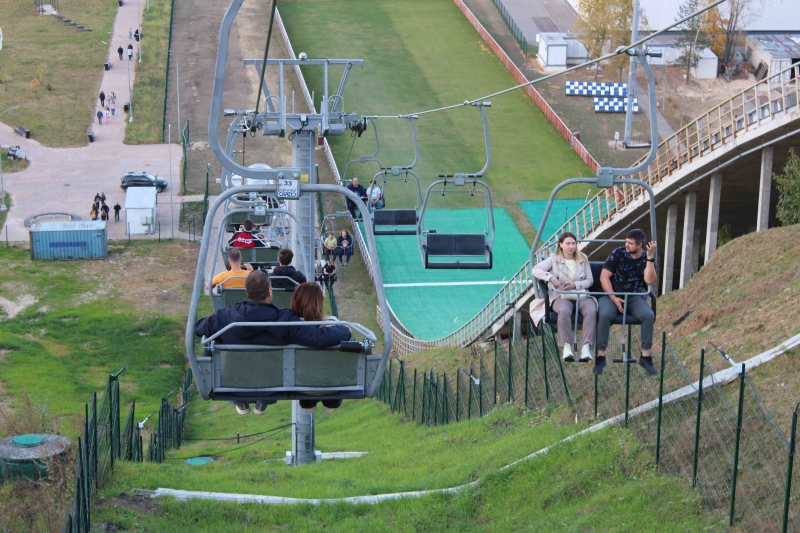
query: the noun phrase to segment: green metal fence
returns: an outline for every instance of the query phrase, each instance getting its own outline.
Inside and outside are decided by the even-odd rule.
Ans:
[[[692,376],[664,336],[653,347],[653,355],[660,367],[660,376],[649,376],[637,365],[609,363],[621,354],[623,339],[633,354],[640,352],[639,328],[612,332],[607,353],[609,364],[600,378],[591,373],[592,364],[562,363],[552,329],[545,323],[536,334],[528,322],[526,335],[512,323],[509,341],[496,340],[492,354],[482,356],[468,369],[458,369],[455,376],[429,371],[407,370],[402,360],[393,358],[385,373],[377,397],[406,418],[430,426],[452,423],[485,415],[499,406],[515,403],[533,409],[562,405],[571,409],[579,421],[598,421],[619,415],[619,424],[631,430],[651,453],[659,470],[684,480],[702,493],[705,506],[719,515],[720,527],[735,525],[745,531],[800,531],[800,506],[791,496],[798,403],[789,437],[782,432],[762,402],[751,379],[742,371],[732,383],[720,384],[703,359],[698,374]]]
[[[92,498],[98,489],[104,486],[117,461],[143,462],[144,458],[141,430],[143,425],[135,423],[135,401],[131,406],[123,423],[120,416],[119,377],[128,366],[109,376],[99,403],[95,392],[92,396],[91,403],[85,405],[85,416],[83,428],[76,447],[76,472],[72,506],[65,518],[61,533],[89,533],[91,526],[91,510]],[[147,452],[147,460],[157,462],[163,461],[163,450],[181,446],[183,437],[183,423],[191,389],[192,374],[190,368],[185,375],[180,405],[177,409],[166,401],[172,393],[163,398],[157,428],[150,435],[151,444]]]
[[[165,83],[164,102],[162,124],[162,141],[165,141],[167,114],[167,110],[168,92],[170,75],[171,51],[171,43],[174,15],[174,0],[171,0],[170,15],[169,32],[168,36],[167,57],[165,73]]]
[[[181,132],[181,139],[183,159],[181,172],[182,182],[182,194],[187,194],[186,185],[187,173],[188,157],[189,135],[189,123],[188,119],[185,126]]]
[[[498,10],[501,16],[506,24],[512,35],[518,43],[526,58],[528,57],[528,44],[526,39],[508,11],[503,4],[501,0],[492,0],[493,3]]]

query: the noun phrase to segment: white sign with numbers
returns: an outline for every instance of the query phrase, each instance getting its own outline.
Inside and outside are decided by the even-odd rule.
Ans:
[[[294,200],[299,198],[299,180],[282,178],[278,180],[278,199],[290,199]]]

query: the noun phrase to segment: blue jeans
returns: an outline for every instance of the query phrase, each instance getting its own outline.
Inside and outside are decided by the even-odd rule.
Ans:
[[[654,330],[654,315],[652,310],[648,303],[649,298],[644,295],[640,296],[628,296],[627,315],[634,317],[640,321],[641,325],[641,348],[644,350],[651,350]],[[607,347],[609,334],[612,320],[621,315],[616,306],[608,296],[599,296],[598,302],[597,347],[598,351],[605,351]]]
[[[378,210],[383,208],[383,201],[384,200],[380,199],[378,201],[373,204],[371,200],[367,202],[367,205],[369,213],[371,213],[375,210]]]

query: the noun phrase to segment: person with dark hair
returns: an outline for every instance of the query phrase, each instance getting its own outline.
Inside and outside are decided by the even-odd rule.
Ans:
[[[256,248],[267,247],[266,243],[252,233],[255,228],[254,224],[250,219],[246,219],[239,230],[234,234],[228,242],[228,245],[232,247],[243,248]]]
[[[366,203],[367,201],[367,196],[365,188],[359,184],[359,181],[357,177],[354,177],[351,183],[346,188],[357,195]],[[357,208],[355,203],[348,198],[346,202],[347,208],[351,215],[354,220],[361,220],[361,212],[358,217],[357,217],[355,212]]]
[[[230,266],[230,270],[219,273],[212,279],[211,286],[212,288],[222,284],[226,288],[245,288],[245,280],[249,272],[253,272],[253,267],[248,263],[242,264],[241,252],[235,248],[229,251],[228,259]]]
[[[333,258],[337,255],[338,251],[338,245],[337,238],[335,237],[333,232],[328,232],[327,237],[323,242],[323,255],[326,260]]]
[[[577,249],[577,238],[572,232],[565,232],[559,237],[556,251],[549,257],[532,268],[533,277],[552,283],[556,290],[569,291],[586,291],[593,285],[594,281],[588,257]],[[571,347],[573,318],[577,297],[573,294],[559,294],[549,290],[549,297],[552,310],[558,313],[557,346],[563,353],[563,361],[574,362],[575,356]],[[580,297],[580,312],[583,317],[582,330],[582,345],[579,360],[583,362],[592,360],[592,348],[594,344],[597,310],[596,300],[588,294]],[[544,301],[536,299],[531,307],[531,319],[536,325],[544,314]],[[537,314],[534,309],[540,309]]]
[[[647,286],[657,281],[654,257],[657,249],[657,242],[653,241],[647,243],[645,234],[642,230],[634,229],[627,234],[625,245],[612,251],[605,263],[601,275],[601,283],[604,293],[647,293]],[[612,294],[607,296],[601,296],[598,301],[599,312],[597,334],[597,357],[593,371],[597,375],[601,375],[606,364],[605,356],[611,324],[614,318],[625,312],[639,320],[641,324],[641,356],[637,363],[652,375],[659,373],[653,364],[651,353],[654,325],[654,314],[650,306],[646,295],[629,295],[627,299],[627,310],[624,309],[624,298]]]
[[[294,313],[304,321],[315,322],[320,322],[328,320],[332,321],[331,327],[338,320],[334,317],[326,317],[323,312],[323,306],[324,300],[322,292],[319,286],[316,283],[308,282],[300,285],[294,292],[291,303],[291,308]],[[327,414],[331,414],[333,410],[341,406],[343,400],[339,399],[337,400],[322,400],[323,406],[323,411]],[[316,410],[317,400],[299,400],[300,407],[313,414]],[[326,328],[331,326],[317,326],[317,328]]]
[[[119,46],[117,50],[119,57],[120,61],[121,60],[123,59],[124,49],[121,47],[123,46]]]
[[[120,220],[120,215],[121,207],[117,201],[114,206],[113,209],[115,213],[115,222],[119,222]]]
[[[109,220],[109,215],[110,209],[106,203],[104,198],[100,209],[102,216],[102,220]]]
[[[347,266],[349,265],[349,261],[353,253],[353,239],[347,230],[342,230],[341,234],[337,239],[337,254],[340,264]],[[345,257],[344,262],[343,261],[343,256]]]
[[[320,277],[320,281],[329,289],[327,290],[332,290],[335,281],[337,281],[337,274],[338,274],[334,259],[331,257],[323,267]]]
[[[249,301],[238,303],[232,306],[219,309],[212,315],[198,320],[195,327],[195,335],[208,337],[218,332],[230,324],[241,322],[269,323],[274,322],[299,322],[303,320],[290,309],[278,308],[271,303],[272,293],[269,275],[264,270],[255,270],[248,275],[245,282],[245,288]],[[272,326],[266,325],[262,327],[240,327],[230,328],[216,339],[219,344],[240,344],[270,346],[283,346],[293,344],[315,348],[326,348],[335,346],[350,339],[351,334],[349,328],[343,325],[335,325],[323,328],[295,326]],[[236,405],[238,414],[247,414],[250,408],[248,403],[243,402]],[[268,402],[256,402],[255,414],[263,414],[266,410]]]
[[[293,258],[293,252],[287,248],[283,248],[278,253],[279,266],[274,268],[272,272],[272,285],[276,288],[292,288],[307,281],[306,276],[301,272],[297,270],[291,265]],[[273,279],[277,277],[289,278],[291,279]],[[296,283],[291,282],[293,279]]]

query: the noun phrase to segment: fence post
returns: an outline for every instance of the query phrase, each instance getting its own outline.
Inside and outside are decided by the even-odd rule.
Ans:
[[[625,366],[626,371],[625,394],[625,410],[624,427],[627,428],[628,426],[629,402],[629,393],[630,371],[630,365],[626,361]],[[632,326],[628,325],[628,340],[627,347],[628,353],[630,356],[631,344],[631,327]],[[625,332],[623,330],[623,341]]]
[[[493,401],[493,405],[496,405],[497,395],[497,338],[495,338],[494,349],[494,376]]]
[[[562,382],[566,396],[567,396],[568,403],[571,407],[573,404],[570,391],[567,383],[562,361],[558,353],[556,353],[556,359],[558,363],[560,374],[561,374]],[[556,345],[555,339],[553,338],[554,345]],[[551,331],[551,337],[552,335],[552,329]]]
[[[443,385],[442,389],[443,403],[442,418],[444,424],[449,424],[448,399],[447,391],[448,389],[448,380],[445,371],[443,374]]]
[[[798,403],[792,416],[792,426],[787,461],[786,488],[785,493],[783,515],[782,533],[786,533],[787,531],[791,489],[793,469],[793,458],[795,450],[797,422],[798,418],[797,410],[800,405]]]
[[[483,415],[483,405],[482,401],[483,397],[482,388],[484,382],[483,367],[484,369],[483,360],[483,356],[481,356],[480,365],[481,374],[480,381],[478,386],[479,402],[479,415],[482,419]]]
[[[471,411],[472,395],[473,385],[472,376],[474,376],[474,368],[472,364],[470,366],[471,374],[468,380],[468,407],[467,411],[468,419],[469,421],[471,418]]]
[[[666,331],[662,331],[662,345],[660,369],[659,398],[657,421],[656,449],[655,458],[655,463],[657,467],[659,466],[660,452],[661,424],[662,420],[663,394],[664,367],[665,359]]]
[[[528,407],[528,400],[529,378],[529,355],[530,345],[529,343],[531,330],[530,325],[530,321],[528,321],[528,329],[526,337],[525,375],[524,386],[524,400],[526,408]]]
[[[456,376],[456,421],[459,422],[460,420],[460,380],[461,370],[462,369],[458,368]]]
[[[423,388],[422,392],[421,419],[421,424],[425,425],[426,414],[425,407],[426,405],[427,373],[423,371]]]
[[[392,400],[392,392],[393,382],[392,384],[393,376],[393,360],[389,360],[389,379],[387,385],[387,402],[390,408],[390,412],[394,413],[394,406]]]
[[[742,424],[744,398],[745,380],[745,364],[742,363],[740,375],[739,401],[737,415],[736,435],[733,462],[733,470],[731,496],[729,526],[733,526],[735,511],[735,502],[738,473],[738,461],[739,455],[740,435]]]
[[[696,419],[696,427],[694,449],[693,467],[692,484],[692,488],[696,488],[696,482],[697,472],[700,431],[701,411],[702,407],[703,389],[704,362],[705,350],[701,349],[698,396],[697,402]]]
[[[550,390],[547,372],[547,363],[545,347],[544,330],[543,324],[541,330],[542,331],[541,340],[542,357],[543,367],[543,372],[545,387],[546,398],[546,402],[550,403]]]
[[[507,365],[508,381],[508,403],[512,402],[513,394],[513,378],[512,369],[513,365],[512,360],[512,338],[513,337],[509,336],[509,347],[507,353],[508,367]]]
[[[412,421],[415,420],[416,403],[416,399],[417,377],[417,370],[415,367],[414,372],[413,394],[412,403]]]

